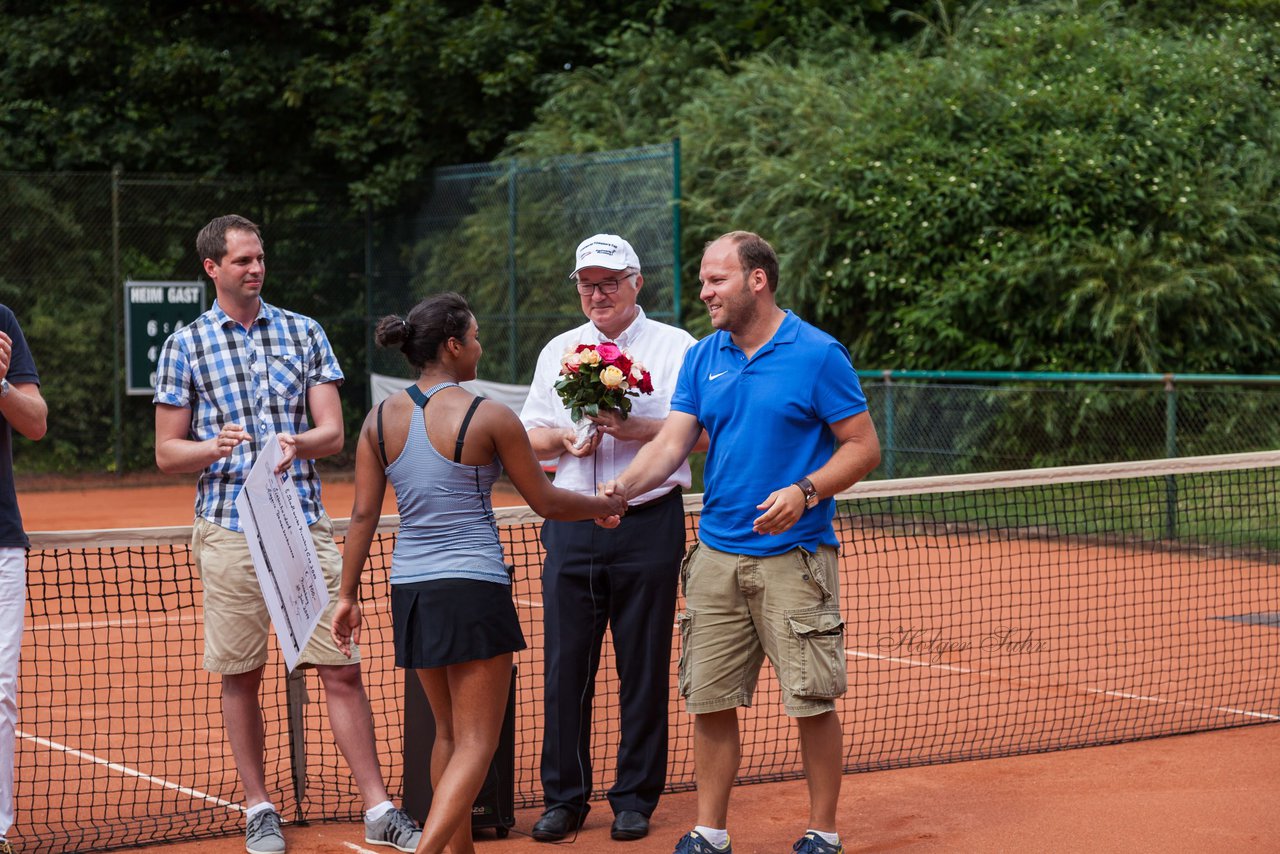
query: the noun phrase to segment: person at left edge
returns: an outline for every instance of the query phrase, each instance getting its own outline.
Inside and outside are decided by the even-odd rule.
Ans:
[[[12,455],[12,431],[16,430],[28,439],[39,440],[45,435],[47,427],[47,406],[40,393],[35,363],[17,319],[8,306],[0,305],[0,621],[11,628],[0,633],[0,854],[13,854],[6,837],[14,821],[14,766],[16,731],[18,717],[17,684],[25,605],[25,577],[28,540],[24,531],[14,485]]]
[[[283,456],[278,471],[290,470],[329,587],[330,603],[299,659],[299,667],[315,667],[324,686],[335,741],[351,769],[365,805],[365,842],[412,852],[422,833],[409,815],[390,803],[379,765],[370,706],[362,681],[358,653],[349,658],[335,647],[327,629],[337,603],[341,561],[321,499],[314,459],[341,450],[345,436],[337,387],[344,377],[321,326],[310,318],[269,305],[261,297],[265,271],[265,255],[258,225],[240,216],[230,215],[212,219],[197,236],[197,254],[216,291],[215,305],[166,339],[158,362],[155,396],[156,464],[167,473],[199,471],[191,552],[204,588],[204,668],[221,675],[224,726],[244,791],[246,812],[246,850],[252,854],[279,854],[286,849],[280,818],[266,788],[264,724],[258,695],[267,654],[270,622],[235,501],[266,437],[276,433]]]

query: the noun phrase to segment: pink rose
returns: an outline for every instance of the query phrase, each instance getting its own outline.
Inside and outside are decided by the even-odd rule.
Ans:
[[[614,364],[622,354],[621,349],[615,344],[609,342],[605,342],[597,346],[597,351],[602,361],[608,364]]]

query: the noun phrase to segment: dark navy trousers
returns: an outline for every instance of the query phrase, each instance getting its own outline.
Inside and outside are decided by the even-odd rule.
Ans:
[[[679,489],[629,512],[616,529],[604,529],[591,522],[544,522],[541,537],[546,553],[543,575],[545,666],[545,716],[541,774],[546,808],[564,806],[585,815],[593,786],[590,750],[595,683],[606,625],[611,631],[618,675],[621,734],[617,760],[617,778],[607,795],[614,812],[633,809],[647,816],[653,813],[666,780],[672,636],[680,564],[685,550],[685,521]]]

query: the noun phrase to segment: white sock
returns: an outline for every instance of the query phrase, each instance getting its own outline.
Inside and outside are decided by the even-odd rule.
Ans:
[[[372,807],[365,812],[365,818],[366,822],[373,822],[380,818],[394,807],[390,800],[386,800]]]
[[[809,829],[807,833],[816,835],[829,844],[834,845],[840,845],[840,838],[838,833],[828,833],[813,829]]]
[[[694,830],[715,848],[724,849],[729,843],[729,836],[726,829],[716,829],[703,826],[695,826]]]
[[[268,801],[264,801],[246,809],[246,819],[249,819],[264,811],[275,811],[274,805]]]

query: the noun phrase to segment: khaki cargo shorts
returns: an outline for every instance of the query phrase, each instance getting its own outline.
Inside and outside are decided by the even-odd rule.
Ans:
[[[835,548],[824,546],[815,554],[801,549],[766,557],[723,553],[698,542],[689,551],[680,570],[687,608],[679,617],[680,634],[679,687],[689,713],[702,714],[750,705],[763,659],[769,657],[780,682],[785,712],[792,717],[814,716],[832,710],[847,687],[844,622],[839,611],[838,557]]]
[[[203,666],[207,671],[227,675],[249,672],[265,664],[268,656],[268,636],[272,633],[270,617],[254,567],[246,536],[198,517],[194,522],[191,552],[203,586],[204,641]],[[298,667],[354,664],[361,660],[357,648],[349,659],[333,644],[330,631],[340,588],[342,559],[334,541],[332,521],[323,513],[310,528],[329,594],[330,600],[312,636],[299,657]]]

